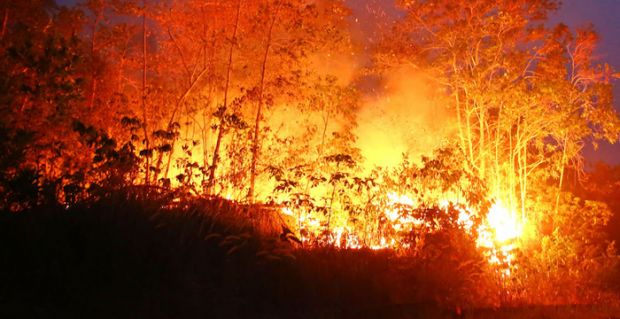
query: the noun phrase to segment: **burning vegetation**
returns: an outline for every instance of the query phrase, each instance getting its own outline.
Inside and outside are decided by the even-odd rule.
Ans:
[[[431,303],[452,309],[498,306],[603,304],[616,307],[620,288],[618,256],[604,229],[613,215],[605,203],[578,197],[573,181],[585,176],[581,151],[589,143],[619,141],[620,121],[612,104],[612,81],[618,74],[592,54],[598,38],[591,26],[574,32],[564,25],[550,26],[547,17],[560,3],[550,0],[446,0],[396,1],[397,14],[389,14],[370,4],[364,13],[373,24],[361,22],[351,10],[352,1],[315,0],[207,0],[138,1],[87,0],[69,8],[47,1],[1,3],[2,23],[0,38],[0,93],[3,118],[0,122],[0,207],[7,226],[40,211],[88,216],[88,211],[123,210],[123,202],[136,209],[137,236],[158,237],[158,228],[166,229],[166,238],[206,249],[208,258],[227,260],[208,265],[225,274],[226,263],[253,265],[267,277],[284,272],[319,299],[321,288],[310,282],[330,277],[310,268],[325,262],[335,270],[350,264],[363,278],[374,276],[368,265],[379,265],[377,290],[393,304]],[[169,254],[184,260],[171,245],[161,244]],[[276,295],[291,287],[270,287]],[[232,299],[248,296],[227,290]],[[311,274],[295,273],[290,263]],[[242,284],[233,274],[224,280]]]

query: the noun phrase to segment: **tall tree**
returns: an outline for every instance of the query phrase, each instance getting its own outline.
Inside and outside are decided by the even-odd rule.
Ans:
[[[261,54],[260,59],[256,65],[258,80],[251,90],[256,106],[253,118],[253,127],[250,168],[249,169],[250,178],[247,200],[253,202],[255,198],[255,189],[257,177],[260,173],[260,162],[262,133],[261,126],[266,120],[265,115],[265,109],[269,109],[277,103],[287,103],[287,98],[296,95],[300,95],[291,92],[304,90],[304,82],[310,80],[313,72],[307,68],[311,65],[311,56],[321,53],[328,55],[330,50],[337,51],[336,46],[346,44],[347,37],[342,35],[346,27],[343,21],[348,12],[341,1],[329,2],[318,1],[314,3],[294,0],[276,0],[263,2],[258,8],[260,12],[253,21],[254,29],[264,30],[255,47]]]
[[[228,108],[229,98],[229,93],[231,82],[231,76],[233,68],[233,55],[234,49],[237,44],[237,35],[239,27],[241,8],[242,1],[238,0],[236,10],[233,29],[228,52],[228,59],[226,67],[226,73],[224,89],[224,94],[222,106],[217,111],[221,114],[219,124],[217,127],[217,134],[214,151],[213,150],[212,162],[209,168],[207,191],[211,192],[214,185],[216,176],[215,175],[217,168],[220,155],[220,149],[225,129],[226,131],[225,116]]]
[[[459,144],[467,159],[464,168],[486,180],[496,198],[504,198],[525,215],[528,179],[545,171],[559,172],[558,180],[562,180],[561,172],[566,163],[578,155],[579,145],[587,138],[604,138],[614,142],[618,136],[618,119],[609,100],[611,72],[609,68],[592,60],[591,53],[593,42],[584,40],[593,36],[592,32],[579,32],[575,39],[563,25],[551,30],[544,25],[547,14],[558,7],[558,2],[543,0],[493,1],[481,0],[469,1],[429,0],[425,1],[400,1],[399,5],[405,12],[405,17],[397,25],[376,56],[378,64],[384,67],[403,65],[414,66],[446,93],[444,103],[453,110],[457,123]],[[580,74],[575,78],[570,74]]]

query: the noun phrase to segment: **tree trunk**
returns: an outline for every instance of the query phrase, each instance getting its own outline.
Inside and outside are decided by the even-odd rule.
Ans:
[[[515,201],[514,197],[515,187],[515,180],[514,182],[515,176],[514,151],[515,147],[513,145],[513,141],[512,130],[510,127],[508,132],[509,140],[509,168],[507,171],[509,182],[508,188],[509,204],[511,210],[514,209]]]
[[[496,133],[495,140],[495,159],[494,163],[495,167],[495,176],[494,180],[495,196],[499,197],[502,195],[501,188],[501,179],[500,174],[501,174],[500,170],[499,149],[501,138],[500,139],[501,133],[501,121],[502,109],[502,105],[500,102],[498,113]]]
[[[522,220],[526,220],[526,211],[525,207],[527,196],[528,175],[528,171],[527,166],[528,168],[527,157],[527,148],[528,144],[528,140],[524,141],[523,162],[523,181],[522,196],[521,200],[522,204],[521,211],[521,216]]]
[[[485,180],[489,180],[486,178],[485,168],[486,160],[485,152],[486,154],[485,143],[485,132],[484,134],[485,126],[485,114],[484,110],[480,104],[479,107],[479,136],[478,147],[479,167],[480,177]]]
[[[472,133],[471,116],[471,109],[469,103],[469,96],[466,89],[465,90],[465,110],[464,114],[466,118],[466,128],[469,159],[470,163],[474,166],[475,169],[476,164],[474,160],[473,141]]]
[[[91,54],[92,62],[91,60],[92,65],[91,66],[92,70],[91,75],[91,84],[90,93],[89,108],[92,110],[96,96],[97,83],[96,70],[95,72],[94,60],[95,54],[97,26],[102,18],[103,11],[103,7],[98,9],[99,10],[95,19],[92,30],[91,43]]]
[[[225,130],[224,125],[225,125],[224,118],[228,103],[228,97],[231,73],[233,62],[233,51],[235,46],[240,14],[241,0],[239,0],[237,4],[236,16],[231,43],[229,48],[227,69],[224,93],[223,110],[220,120],[220,124],[218,127],[218,134],[216,139],[216,143],[212,159],[212,163],[209,168],[209,178],[207,188],[207,193],[211,194],[215,183],[215,175],[219,159],[219,155],[221,144]]]
[[[463,133],[463,127],[461,115],[461,104],[459,95],[460,93],[457,87],[455,94],[455,101],[457,120],[458,131],[460,143],[463,150],[465,150],[465,143],[466,145],[465,139]]]
[[[515,168],[516,170],[516,180],[517,178],[519,196],[517,198],[516,194],[517,190],[515,189],[511,190],[515,193],[515,206],[518,204],[520,205],[520,200],[522,191],[522,187],[521,164],[521,123],[520,117],[517,121],[517,127],[516,136],[514,144],[514,148],[516,159],[516,169],[513,165],[513,174],[515,174]],[[516,211],[514,207],[511,207],[511,212]]]
[[[126,60],[126,55],[127,51],[128,41],[125,41],[125,44],[123,48],[121,56],[119,60],[120,60],[118,67],[118,73],[115,86],[116,88],[116,92],[121,92],[122,87],[124,86],[123,81],[123,76],[124,72],[123,72]]]
[[[9,10],[10,9],[6,8],[4,14],[2,26],[2,29],[0,35],[0,40],[4,39],[4,35],[5,37],[8,22],[9,14]]]
[[[566,134],[564,139],[563,146],[563,150],[560,165],[560,176],[558,185],[558,189],[556,195],[555,209],[554,209],[556,216],[558,212],[558,211],[563,183],[563,180],[565,168],[566,154],[567,138],[567,134]]]
[[[260,141],[259,135],[260,131],[260,124],[262,112],[265,76],[267,59],[271,45],[273,28],[277,19],[278,11],[277,7],[269,27],[267,40],[262,62],[258,96],[258,105],[256,114],[254,132],[252,150],[252,156],[250,172],[250,187],[248,193],[248,201],[252,204],[254,201],[255,184],[256,174],[256,166],[258,161]]]
[[[323,157],[324,153],[326,134],[329,122],[329,113],[326,106],[326,101],[323,101],[323,121],[324,123],[322,133],[321,143],[319,153],[319,160]]]
[[[143,66],[142,89],[142,101],[143,121],[142,125],[144,136],[144,141],[146,150],[145,171],[145,184],[148,186],[150,183],[150,144],[148,135],[147,122],[147,116],[146,93],[147,71],[147,48],[146,25],[146,5],[144,0],[143,1],[142,28],[143,34],[142,38],[143,50]]]

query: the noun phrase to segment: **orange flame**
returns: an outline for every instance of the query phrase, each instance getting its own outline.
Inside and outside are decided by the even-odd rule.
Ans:
[[[508,276],[515,260],[515,251],[518,247],[520,238],[523,233],[524,220],[520,220],[519,215],[504,206],[500,200],[495,200],[492,205],[482,223],[475,229],[478,234],[476,241],[477,246],[485,250],[485,254],[489,263],[498,267],[503,274]],[[356,232],[351,224],[332,228],[320,243],[340,248],[357,249],[365,247],[372,249],[386,249],[409,248],[408,244],[400,242],[396,237],[383,234],[373,242],[365,243],[360,238],[367,238]],[[385,195],[387,199],[383,212],[384,219],[392,229],[398,232],[411,230],[423,225],[428,226],[425,221],[406,214],[402,214],[403,208],[411,210],[421,205],[407,195],[390,192]],[[325,225],[315,216],[299,207],[282,207],[281,214],[295,218],[301,232],[310,234],[310,236],[300,236],[302,241],[306,244],[312,244],[311,239],[320,237],[320,234],[325,232]],[[474,231],[474,217],[478,215],[473,209],[466,205],[451,206],[459,212],[457,222],[468,232]],[[447,210],[450,205],[451,201],[443,198],[439,203],[439,208]]]

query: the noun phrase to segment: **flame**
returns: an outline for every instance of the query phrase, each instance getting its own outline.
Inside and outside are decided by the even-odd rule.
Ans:
[[[454,205],[454,200],[447,197],[439,201],[438,207],[447,211],[450,207],[458,211],[457,223],[466,231],[470,232],[477,231],[476,245],[483,249],[489,264],[497,266],[502,274],[509,276],[511,267],[515,267],[515,252],[519,246],[519,240],[523,233],[524,220],[520,219],[518,214],[504,206],[501,200],[494,200],[482,223],[474,229],[476,223],[473,219],[479,215],[475,210],[464,204]],[[373,236],[356,231],[353,225],[338,226],[326,232],[326,225],[316,216],[300,207],[282,207],[280,213],[295,219],[299,227],[300,238],[303,243],[311,245],[318,243],[339,248],[354,249],[366,248],[375,249],[388,249],[409,248],[409,243],[404,243],[399,239],[397,234],[387,232],[381,233],[373,240],[361,240]],[[405,194],[399,194],[395,192],[387,192],[385,198],[384,207],[381,212],[387,228],[397,232],[409,232],[421,226],[431,227],[430,222],[415,217],[407,213],[422,205]]]
[[[407,226],[412,224],[418,226],[424,222],[411,216],[404,216],[400,214],[401,210],[400,208],[410,209],[409,210],[413,209],[416,205],[415,201],[406,195],[400,195],[394,192],[390,192],[386,195],[388,200],[384,214],[388,220],[392,222],[392,227],[397,230],[401,230],[407,228]]]
[[[503,206],[501,201],[496,201],[491,207],[487,216],[487,222],[494,235],[495,242],[502,244],[519,238],[522,234],[522,226],[518,219],[516,214]]]
[[[511,272],[511,267],[517,267],[514,263],[516,258],[515,253],[519,246],[519,240],[523,234],[524,224],[525,220],[521,220],[515,212],[505,207],[501,201],[497,200],[492,205],[486,217],[486,222],[479,228],[479,236],[477,242],[478,246],[487,249],[486,255],[489,263],[496,266],[501,267],[500,271],[505,276],[510,276]]]

